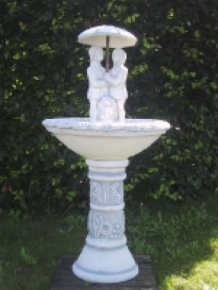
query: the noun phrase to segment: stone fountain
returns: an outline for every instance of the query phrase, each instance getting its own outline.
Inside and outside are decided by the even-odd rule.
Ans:
[[[103,25],[89,29],[80,34],[77,40],[81,43],[91,45],[89,49],[90,65],[87,70],[89,85],[87,96],[90,103],[90,118],[65,118],[47,119],[43,121],[43,125],[71,150],[85,157],[89,169],[88,176],[90,180],[90,210],[88,218],[88,234],[85,245],[77,260],[72,266],[73,273],[78,277],[86,281],[100,283],[115,283],[130,280],[138,274],[138,267],[128,248],[125,234],[124,197],[123,182],[126,177],[125,170],[129,163],[128,158],[146,149],[171,127],[168,122],[150,119],[125,119],[125,111],[124,107],[128,94],[126,87],[126,82],[128,71],[125,66],[126,54],[122,47],[133,46],[137,42],[135,36],[125,30],[112,26]],[[109,70],[108,59],[109,47],[114,48],[112,55],[113,67]],[[106,47],[106,70],[101,64],[103,57],[103,47]]]

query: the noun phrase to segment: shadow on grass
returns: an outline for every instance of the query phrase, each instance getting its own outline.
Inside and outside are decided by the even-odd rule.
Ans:
[[[0,238],[1,242],[0,253],[0,290],[46,290],[50,289],[51,277],[60,256],[67,254],[78,254],[81,250],[85,239],[86,227],[84,218],[77,214],[66,217],[60,217],[56,216],[31,219],[22,220],[13,218],[1,219],[1,223]]]

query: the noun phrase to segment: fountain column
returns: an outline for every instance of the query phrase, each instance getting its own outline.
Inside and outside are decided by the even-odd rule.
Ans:
[[[138,273],[138,268],[127,246],[127,240],[125,234],[124,196],[123,181],[126,177],[125,169],[128,165],[128,160],[104,161],[88,159],[85,161],[89,167],[88,177],[90,178],[90,210],[88,218],[88,235],[86,239],[86,244],[78,259],[73,266],[73,272],[79,277],[86,281],[104,283],[115,283],[125,281],[134,278]]]

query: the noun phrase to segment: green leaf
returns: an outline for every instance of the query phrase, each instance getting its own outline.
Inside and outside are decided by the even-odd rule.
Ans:
[[[200,38],[201,34],[200,36],[199,30],[195,30],[194,34],[195,38]]]

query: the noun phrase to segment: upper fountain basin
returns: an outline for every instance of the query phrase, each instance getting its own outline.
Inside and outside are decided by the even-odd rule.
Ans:
[[[110,122],[112,123],[96,122],[97,123],[91,122],[89,118],[57,118],[55,119],[47,119],[43,121],[43,124],[49,132],[53,133],[57,138],[71,150],[88,159],[105,160],[119,160],[128,158],[142,151],[148,147],[170,128],[170,124],[168,122],[152,119],[127,119],[122,123]]]

